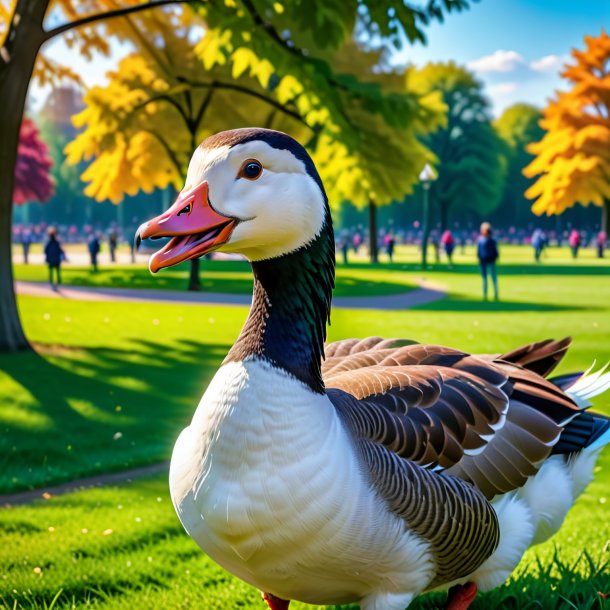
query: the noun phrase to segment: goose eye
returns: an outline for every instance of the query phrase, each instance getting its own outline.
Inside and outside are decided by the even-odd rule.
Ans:
[[[248,160],[244,162],[239,172],[238,177],[245,178],[251,180],[255,180],[261,176],[263,168],[260,162],[253,160]]]
[[[187,205],[178,212],[177,216],[179,216],[183,214],[190,214],[191,210],[191,205],[190,203]]]

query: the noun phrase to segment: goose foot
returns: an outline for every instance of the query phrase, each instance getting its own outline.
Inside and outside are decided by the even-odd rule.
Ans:
[[[463,585],[456,585],[450,588],[448,594],[448,599],[444,610],[467,610],[477,595],[477,586],[474,582],[470,582]]]
[[[262,592],[263,599],[267,604],[270,610],[288,610],[290,602],[290,600],[285,600],[277,597],[269,593]]]

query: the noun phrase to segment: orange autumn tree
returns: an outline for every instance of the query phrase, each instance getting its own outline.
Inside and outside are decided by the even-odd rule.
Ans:
[[[527,198],[536,200],[532,207],[534,214],[558,215],[577,203],[586,206],[592,204],[602,208],[602,228],[610,235],[610,37],[603,31],[599,37],[585,36],[586,50],[572,50],[572,57],[575,63],[566,65],[562,77],[571,83],[571,88],[566,92],[558,92],[556,98],[546,107],[540,125],[547,131],[541,141],[531,144],[527,149],[537,157],[522,171],[527,178],[540,177],[525,193]]]

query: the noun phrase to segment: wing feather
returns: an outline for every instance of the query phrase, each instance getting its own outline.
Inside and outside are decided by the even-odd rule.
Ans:
[[[351,420],[358,437],[385,447],[399,458],[406,459],[429,469],[442,469],[475,485],[488,499],[521,486],[536,473],[558,439],[564,425],[580,413],[575,404],[560,388],[540,376],[534,369],[543,366],[547,368],[563,354],[569,342],[545,342],[508,353],[509,360],[480,357],[442,346],[405,343],[395,339],[384,341],[377,336],[361,341],[353,339],[331,344],[324,377],[332,401],[334,392],[345,392],[354,398],[345,414]]]

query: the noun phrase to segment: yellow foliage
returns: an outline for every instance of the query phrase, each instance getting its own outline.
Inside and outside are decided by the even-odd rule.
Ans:
[[[235,50],[232,55],[232,72],[233,78],[237,79],[249,70],[249,76],[256,77],[262,87],[267,87],[270,78],[274,71],[272,64],[266,60],[260,60],[252,50],[246,47],[242,47]]]
[[[538,156],[524,169],[524,175],[530,178],[539,176],[537,180],[525,193],[529,199],[536,199],[531,209],[538,215],[560,214],[575,204],[603,206],[605,200],[610,199],[610,73],[607,66],[610,61],[610,37],[604,32],[598,37],[585,36],[586,50],[572,50],[573,64],[567,65],[562,76],[572,83],[570,91],[558,93],[556,98],[545,108],[541,126],[547,131],[542,140],[529,146],[528,151]]]

